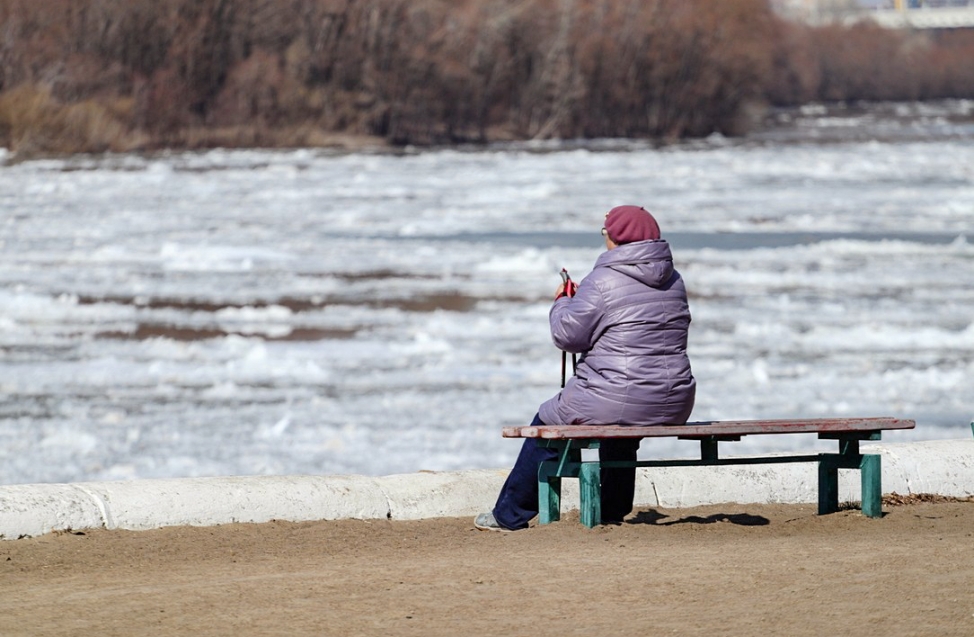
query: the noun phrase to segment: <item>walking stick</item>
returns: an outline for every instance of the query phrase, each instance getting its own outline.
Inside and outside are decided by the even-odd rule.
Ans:
[[[574,296],[575,290],[567,270],[563,268],[560,273],[563,281],[565,295],[570,297]],[[561,388],[564,388],[566,383],[566,367],[567,351],[561,351]],[[576,372],[577,366],[577,355],[572,352],[572,364],[573,376]]]

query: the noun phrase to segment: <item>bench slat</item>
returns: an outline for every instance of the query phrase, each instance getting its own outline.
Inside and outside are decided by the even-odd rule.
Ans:
[[[501,436],[509,438],[577,439],[586,438],[600,439],[614,438],[689,437],[708,437],[718,435],[742,436],[747,435],[796,433],[845,433],[915,428],[915,421],[888,417],[866,418],[836,418],[691,422],[684,425],[640,426],[608,425],[536,426],[503,427]]]

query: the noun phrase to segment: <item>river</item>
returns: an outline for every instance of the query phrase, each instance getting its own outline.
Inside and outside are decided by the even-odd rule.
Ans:
[[[312,150],[254,150],[73,157],[6,162],[0,169],[0,484],[216,475],[390,473],[509,466],[519,445],[499,437],[500,426],[526,423],[559,385],[560,358],[547,333],[547,313],[561,266],[581,280],[601,250],[601,218],[612,205],[637,202],[655,213],[691,293],[690,357],[700,387],[693,420],[849,416],[893,416],[917,419],[917,430],[887,435],[893,441],[971,437],[974,391],[974,102],[815,108],[771,113],[766,127],[744,139],[711,138],[674,145],[609,140],[347,154]],[[724,454],[832,448],[825,442],[798,437],[753,437],[727,447]],[[693,442],[662,441],[644,445],[643,458],[691,455]]]

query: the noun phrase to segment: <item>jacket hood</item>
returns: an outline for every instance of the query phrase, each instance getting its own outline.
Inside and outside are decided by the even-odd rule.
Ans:
[[[669,281],[673,274],[674,270],[671,251],[668,243],[664,240],[651,240],[621,245],[612,250],[608,250],[601,254],[595,263],[595,268],[606,267],[626,275],[646,285],[657,288]]]

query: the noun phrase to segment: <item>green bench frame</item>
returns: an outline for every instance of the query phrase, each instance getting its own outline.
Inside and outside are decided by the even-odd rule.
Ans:
[[[561,481],[565,477],[579,479],[581,523],[590,528],[601,524],[600,470],[604,467],[611,468],[745,465],[808,462],[818,462],[818,514],[827,514],[838,510],[838,469],[860,470],[862,487],[862,513],[869,517],[881,517],[882,480],[880,454],[860,454],[859,442],[880,440],[882,430],[914,429],[916,421],[892,418],[842,418],[829,419],[729,421],[695,422],[679,425],[644,427],[617,425],[537,426],[503,428],[502,435],[509,438],[536,438],[538,445],[558,450],[557,460],[543,462],[539,470],[539,524],[547,524],[560,519]],[[625,438],[651,438],[673,437],[700,442],[700,459],[634,461],[582,461],[583,449],[598,449],[602,440]],[[738,441],[745,435],[793,434],[794,433],[816,433],[820,439],[838,440],[838,453],[721,458],[718,452],[719,442]]]

